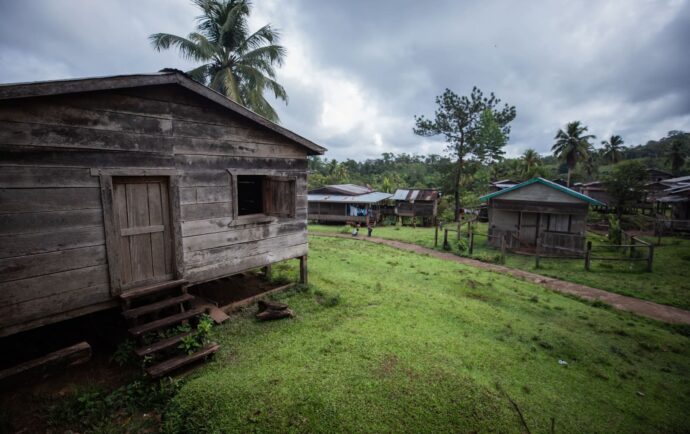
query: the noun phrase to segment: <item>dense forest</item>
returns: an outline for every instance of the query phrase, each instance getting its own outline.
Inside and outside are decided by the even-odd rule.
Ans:
[[[309,163],[310,167],[309,189],[328,184],[351,183],[367,185],[379,191],[392,192],[397,188],[431,187],[437,188],[448,196],[453,184],[454,160],[448,155],[420,155],[384,153],[381,158],[358,161],[350,159],[343,161],[312,156]],[[690,150],[690,133],[681,131],[671,131],[664,138],[649,141],[645,144],[631,147],[620,146],[612,156],[608,144],[591,148],[587,159],[576,166],[572,174],[572,182],[586,182],[604,178],[618,161],[636,160],[649,167],[669,171],[679,176],[689,173],[685,160]],[[471,160],[466,162],[467,168],[461,180],[463,206],[468,207],[476,205],[478,196],[486,193],[490,182],[501,179],[520,181],[539,175],[548,179],[565,179],[568,170],[567,163],[551,155],[541,155],[530,149],[517,158],[501,158],[487,164]],[[446,207],[451,198],[445,197]]]

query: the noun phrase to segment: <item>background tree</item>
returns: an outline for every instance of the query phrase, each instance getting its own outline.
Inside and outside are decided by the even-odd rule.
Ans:
[[[674,175],[678,175],[680,171],[685,164],[686,160],[686,151],[680,138],[674,137],[671,142],[668,148],[667,157],[667,164],[669,164]]]
[[[623,147],[624,141],[620,135],[612,135],[609,139],[601,142],[604,147],[603,150],[603,156],[609,163],[615,164],[621,161],[623,157]]]
[[[608,193],[612,199],[613,205],[619,220],[626,205],[634,205],[644,197],[644,188],[647,178],[646,167],[640,160],[628,160],[615,165],[611,171],[604,179]]]
[[[555,137],[556,143],[551,147],[555,157],[566,163],[568,168],[567,175],[567,185],[570,186],[571,174],[578,162],[582,161],[587,159],[592,146],[589,140],[594,139],[595,135],[587,135],[588,127],[582,125],[580,121],[575,121],[567,124],[565,132],[561,128]]]
[[[186,73],[194,79],[225,95],[230,99],[275,122],[280,121],[274,109],[264,97],[264,91],[272,92],[275,98],[288,102],[285,89],[276,80],[275,66],[282,65],[286,52],[285,48],[279,45],[279,33],[268,24],[252,33],[249,32],[247,20],[251,10],[251,3],[247,0],[193,0],[194,4],[202,10],[202,15],[197,18],[197,29],[186,37],[163,33],[152,34],[149,38],[154,48],[159,51],[175,46],[185,59],[204,63]]]
[[[500,158],[502,150],[498,147],[499,141],[487,141],[487,129],[493,128],[486,125],[492,122],[486,119],[485,111],[489,111],[499,130],[504,137],[503,144],[507,142],[510,131],[509,123],[516,117],[515,107],[507,104],[499,108],[500,100],[492,93],[486,98],[478,87],[473,87],[470,97],[464,96],[460,97],[449,89],[436,98],[437,107],[434,120],[427,119],[423,116],[415,116],[416,125],[413,130],[415,134],[423,136],[443,135],[448,143],[447,150],[453,157],[455,161],[453,188],[455,207],[454,217],[457,222],[460,216],[461,205],[460,196],[460,184],[466,162],[473,159],[482,162],[487,160]],[[489,134],[494,137],[495,131]]]
[[[530,149],[525,150],[520,159],[521,167],[521,171],[523,175],[527,180],[535,176],[538,166],[540,165],[541,159],[540,155],[538,154],[536,150],[530,148]]]

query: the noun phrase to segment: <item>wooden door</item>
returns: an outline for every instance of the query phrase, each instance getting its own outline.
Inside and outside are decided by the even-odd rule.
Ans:
[[[538,213],[523,212],[520,219],[519,236],[521,243],[528,245],[535,245],[537,236],[538,228]]]
[[[170,213],[168,181],[163,177],[113,177],[113,207],[115,231],[117,235],[118,262],[117,271],[121,289],[127,289],[140,285],[172,279],[174,273],[172,259],[172,235]]]

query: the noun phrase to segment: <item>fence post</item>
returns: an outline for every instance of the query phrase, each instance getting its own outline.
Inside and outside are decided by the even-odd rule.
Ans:
[[[591,251],[592,245],[591,241],[587,241],[587,246],[585,254],[585,269],[590,272],[590,268],[591,264],[590,265],[591,257]]]
[[[501,263],[504,264],[505,264],[506,247],[506,241],[507,233],[504,233],[501,238]]]
[[[450,246],[448,242],[448,230],[446,229],[444,229],[444,237],[443,248],[446,250],[450,250]]]
[[[648,251],[647,266],[647,270],[648,272],[652,272],[652,268],[654,252],[654,246],[655,245],[651,244],[648,246],[649,252]]]
[[[468,252],[470,256],[471,255],[473,254],[474,236],[474,233],[470,228],[469,233],[469,248]]]
[[[634,256],[635,251],[635,247],[634,247],[636,242],[635,239],[635,237],[631,236],[630,239],[630,248],[629,246],[630,252],[630,258],[633,258]]]
[[[435,226],[435,239],[434,246],[436,249],[438,242],[438,233],[439,227],[437,223]]]
[[[539,242],[536,247],[535,254],[535,269],[539,269],[540,265],[540,249]]]

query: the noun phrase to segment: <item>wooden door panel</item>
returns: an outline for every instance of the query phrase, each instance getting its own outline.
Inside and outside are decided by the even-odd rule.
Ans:
[[[113,183],[116,232],[119,238],[119,276],[123,287],[129,287],[138,282],[149,282],[171,278],[172,268],[171,236],[167,183],[164,178],[114,178]]]

